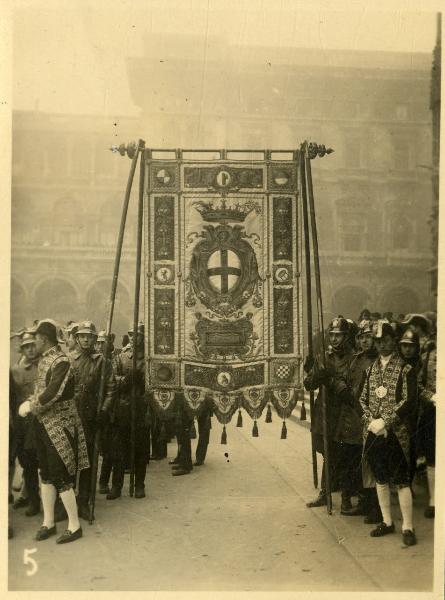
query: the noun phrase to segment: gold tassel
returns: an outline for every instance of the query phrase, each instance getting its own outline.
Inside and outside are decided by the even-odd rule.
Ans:
[[[239,408],[238,416],[237,420],[236,427],[243,427],[243,423],[242,414],[241,410]]]
[[[258,437],[259,435],[258,429],[257,422],[258,421],[254,420],[254,423],[252,431],[252,437]]]
[[[193,421],[190,430],[190,439],[195,439],[197,438],[197,434],[194,419]]]
[[[287,429],[286,424],[284,419],[283,422],[281,433],[281,439],[287,439]]]
[[[303,421],[307,420],[306,419],[306,411],[305,407],[304,400],[303,400],[301,408],[300,416],[300,420]]]
[[[267,423],[271,423],[272,421],[272,416],[271,407],[269,403],[268,405],[265,422]]]
[[[227,443],[227,437],[226,428],[224,424],[221,438],[221,444],[226,445]]]

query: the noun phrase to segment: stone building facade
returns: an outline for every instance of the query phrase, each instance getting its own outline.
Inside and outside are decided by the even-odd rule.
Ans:
[[[177,40],[173,46],[166,37],[147,41],[145,56],[128,59],[128,79],[134,102],[140,109],[140,117],[111,120],[100,117],[17,112],[13,114],[12,261],[12,328],[46,315],[63,320],[88,317],[104,325],[122,202],[130,161],[108,151],[110,145],[143,137],[150,148],[297,148],[304,138],[331,146],[336,152],[313,162],[314,191],[316,197],[325,311],[327,319],[340,312],[356,319],[362,308],[400,313],[434,308],[428,271],[433,260],[429,219],[433,201],[432,178],[432,138],[430,102],[431,56],[378,53],[324,53],[294,49],[232,48],[215,40],[203,66],[192,39]],[[118,335],[124,333],[132,316],[136,198],[132,202],[121,271],[115,324]]]

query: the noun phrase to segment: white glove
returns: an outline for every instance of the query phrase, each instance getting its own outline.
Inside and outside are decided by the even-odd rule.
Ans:
[[[379,418],[377,419],[372,420],[368,428],[368,431],[370,431],[376,435],[382,434],[384,429],[385,429],[385,423],[383,419]]]
[[[19,408],[18,412],[21,417],[26,417],[31,411],[31,404],[29,400],[27,400],[20,405]]]
[[[434,393],[431,397],[431,401],[435,406],[436,404],[436,393]]]

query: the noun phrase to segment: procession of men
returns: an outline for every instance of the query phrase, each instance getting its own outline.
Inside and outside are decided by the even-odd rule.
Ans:
[[[211,399],[207,400],[197,420],[199,437],[194,464],[192,458],[193,418],[179,405],[174,417],[164,420],[154,411],[145,387],[144,324],[139,322],[136,332],[131,326],[122,349],[115,348],[113,334],[107,344],[106,331],[98,331],[92,321],[70,322],[62,329],[52,319],[44,319],[19,332],[20,358],[10,371],[10,499],[14,509],[26,508],[25,516],[34,516],[42,512],[43,520],[34,537],[39,542],[57,534],[57,522],[68,520],[66,529],[56,540],[60,545],[74,541],[83,536],[81,521],[91,519],[92,487],[92,469],[99,451],[101,458],[97,491],[111,501],[122,497],[126,473],[132,471],[134,478],[134,497],[141,500],[147,496],[147,469],[150,459],[161,460],[167,458],[167,442],[177,437],[177,456],[170,461],[173,476],[185,475],[205,461],[211,426]],[[329,454],[329,475],[324,464],[319,495],[306,505],[311,509],[326,506],[328,499],[328,483],[331,492],[340,492],[340,514],[345,518],[362,516],[366,524],[373,525],[370,536],[380,537],[396,532],[391,509],[391,490],[397,494],[402,518],[402,539],[405,547],[417,544],[413,514],[412,484],[416,473],[423,469],[427,475],[429,503],[424,510],[424,518],[434,518],[436,366],[436,313],[401,315],[395,320],[390,313],[383,315],[363,310],[357,322],[340,316],[332,321],[326,331],[326,355],[308,356],[304,365],[306,390],[326,390],[328,444],[324,439],[322,396],[317,396],[311,416],[312,439],[316,451],[324,456],[327,447]],[[15,501],[11,492],[16,459],[23,469],[23,482],[19,497]]]
[[[132,468],[132,419],[134,419],[134,498],[145,498],[146,474],[150,458],[159,460],[166,457],[167,434],[178,439],[178,456],[171,463],[173,476],[189,474],[193,468],[190,439],[190,431],[194,421],[179,408],[174,420],[164,423],[161,431],[159,419],[152,410],[145,391],[144,324],[139,322],[136,333],[131,326],[128,332],[128,342],[120,351],[113,347],[114,335],[107,345],[105,331],[98,332],[91,320],[78,323],[69,321],[63,331],[52,319],[44,319],[14,335],[20,338],[20,359],[10,370],[10,417],[9,500],[15,510],[26,507],[25,516],[38,515],[42,503],[43,521],[35,535],[37,541],[45,540],[57,533],[56,522],[68,519],[67,530],[55,540],[60,544],[69,543],[84,535],[79,519],[91,520],[92,486],[92,467],[99,451],[102,457],[98,491],[111,501],[121,497],[126,473]],[[207,409],[199,422],[200,439],[195,466],[203,465],[209,439],[210,417]],[[19,497],[15,501],[11,489],[17,459],[23,470],[23,482]],[[136,371],[133,367],[133,353],[136,353]],[[8,537],[13,537],[13,529],[10,525]],[[132,394],[136,402],[132,413]]]

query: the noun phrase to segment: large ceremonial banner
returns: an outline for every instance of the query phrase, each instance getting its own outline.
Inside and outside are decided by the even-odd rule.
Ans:
[[[237,409],[243,407],[253,419],[259,419],[268,401],[273,404],[282,419],[290,415],[302,388],[302,324],[300,226],[296,154],[289,154],[289,160],[274,160],[273,153],[261,153],[261,160],[230,160],[225,157],[236,153],[222,152],[223,160],[187,159],[187,152],[173,151],[170,158],[157,159],[153,150],[145,153],[148,186],[145,205],[145,320],[147,326],[146,353],[148,361],[147,382],[156,407],[161,414],[169,414],[179,396],[184,400],[189,411],[196,415],[206,399],[212,402],[215,414],[222,424],[228,423]]]

